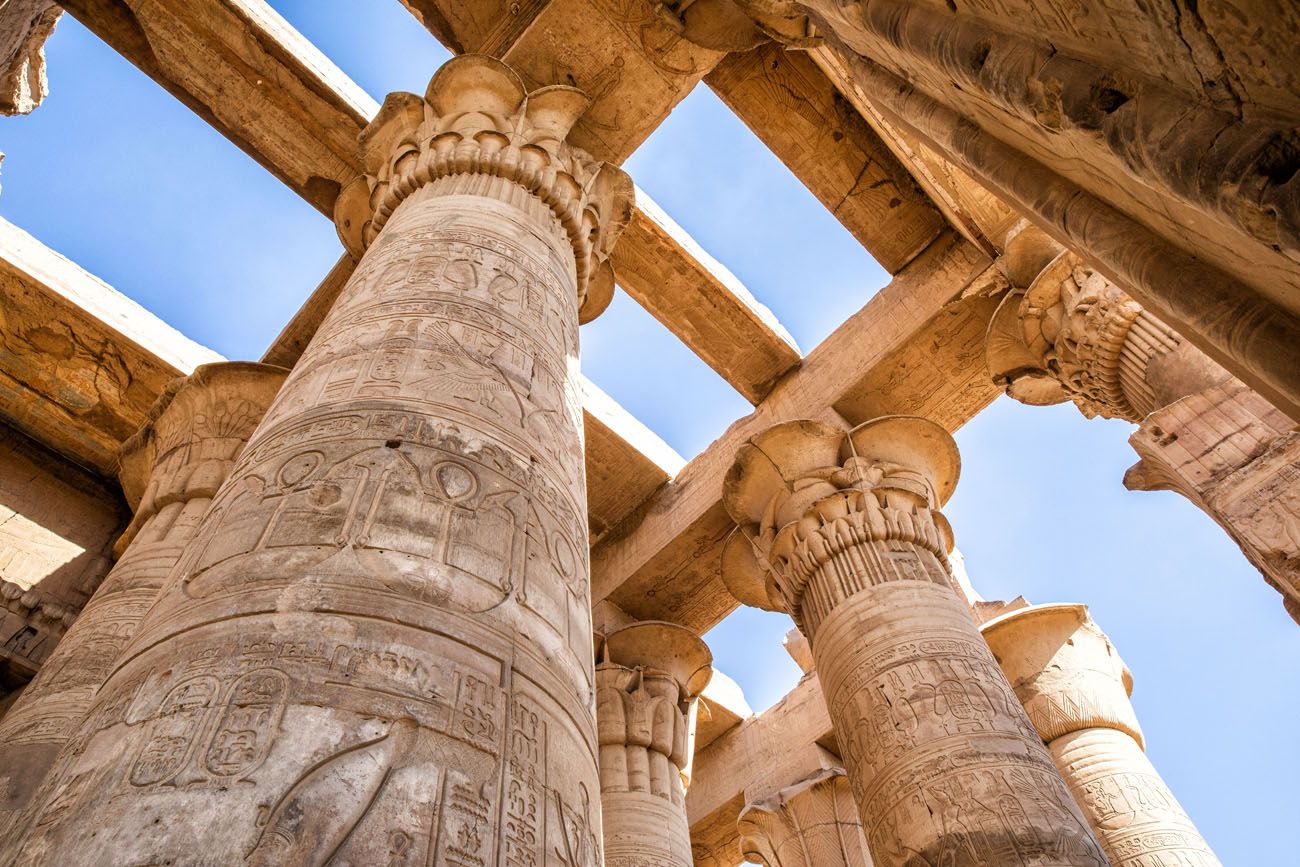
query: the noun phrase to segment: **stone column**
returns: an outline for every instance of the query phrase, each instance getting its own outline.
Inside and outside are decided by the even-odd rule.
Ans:
[[[143,429],[124,443],[120,456],[120,477],[126,497],[136,506],[133,520],[116,544],[117,562],[44,665],[0,723],[0,775],[4,800],[0,804],[0,838],[9,838],[9,821],[19,821],[60,751],[76,731],[126,643],[130,640],[184,549],[192,541],[214,495],[283,382],[286,369],[253,363],[230,362],[201,365],[189,377],[174,380],[157,400]]]
[[[698,697],[712,676],[711,653],[698,635],[671,623],[641,622],[609,634],[600,643],[596,678],[605,864],[611,867],[692,867],[691,841],[684,800],[693,752]]]
[[[915,417],[883,417],[847,432],[814,421],[794,421],[767,430],[742,447],[726,480],[723,503],[740,528],[724,550],[723,579],[742,602],[788,611],[807,635],[873,859],[881,867],[910,864],[1106,865],[1103,854],[977,629],[951,575],[945,554],[952,546],[950,529],[938,510],[955,488],[960,460],[951,436],[937,424]]]
[[[1036,605],[996,618],[981,627],[984,635],[1110,859],[1112,867],[1160,867],[1164,865],[1219,867],[1219,862],[1144,753],[1143,736],[1129,699],[1133,678],[1108,639],[1081,605]]]
[[[1008,241],[1009,278],[1014,287],[995,312],[988,334],[986,356],[993,379],[1010,396],[1029,405],[1047,405],[1072,400],[1086,417],[1120,418],[1140,425],[1129,441],[1143,460],[1124,477],[1129,489],[1177,489],[1225,529],[1269,583],[1283,595],[1286,610],[1300,623],[1300,496],[1293,493],[1300,476],[1300,438],[1291,419],[1149,313],[1123,291],[1069,252],[1058,252],[1054,257],[1021,255],[1026,247],[1036,250],[1046,243],[1037,229],[1028,228]]]
[[[843,768],[828,768],[797,782],[762,800],[748,804],[739,816],[738,825],[742,855],[749,861],[772,867],[873,867],[851,788]]]
[[[1225,529],[1269,585],[1282,594],[1284,609],[1300,624],[1300,436],[1292,420],[1238,380],[1232,379],[1181,399],[1148,415],[1128,440],[1141,459],[1124,476],[1124,485],[1131,490],[1172,490],[1183,495]]]
[[[83,731],[96,733],[49,794],[19,864],[538,864],[597,865],[602,861],[581,417],[576,378],[579,310],[593,316],[614,286],[606,252],[630,214],[632,191],[628,177],[564,143],[588,99],[572,87],[527,91],[513,71],[490,57],[463,54],[439,69],[423,95],[391,94],[360,140],[367,175],[343,190],[335,216],[342,238],[361,260],[221,490],[171,583],[100,695]]]

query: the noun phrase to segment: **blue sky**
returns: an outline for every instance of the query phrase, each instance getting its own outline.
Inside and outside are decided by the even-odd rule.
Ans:
[[[1155,763],[1226,865],[1295,863],[1294,843],[1284,830],[1300,824],[1295,782],[1300,768],[1300,630],[1283,614],[1279,600],[1215,524],[1174,493],[1127,493],[1119,480],[1134,460],[1125,423],[1085,420],[1071,407],[1027,408],[1003,398],[958,433],[965,475],[947,511],[975,584],[986,597],[1086,602],[1134,671],[1136,707]],[[71,19],[65,17],[48,46],[51,98],[30,117],[0,120],[0,150],[4,152],[0,214],[130,296],[191,337],[232,358],[257,358],[338,257],[340,248],[330,222]],[[778,315],[806,353],[885,282],[886,274],[706,88],[699,88],[626,164],[635,180]],[[583,329],[583,366],[588,375],[689,459],[749,408],[746,402],[625,295],[602,318]],[[346,0],[271,3],[377,100],[395,88],[420,92],[447,53],[395,0],[369,3],[364,17]],[[791,622],[783,616],[741,609],[707,636],[720,668],[740,682],[755,710],[767,707],[794,684],[798,674],[779,643]]]

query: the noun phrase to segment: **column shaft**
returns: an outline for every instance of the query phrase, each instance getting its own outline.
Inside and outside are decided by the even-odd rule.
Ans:
[[[701,640],[684,628],[666,623],[644,622],[618,630],[602,640],[601,661],[597,667],[597,716],[599,732],[601,793],[606,866],[611,867],[689,867],[693,862],[685,799],[687,772],[692,758],[697,697],[711,677],[711,655]]]
[[[848,434],[811,422],[787,423],[756,437],[739,453],[723,501],[742,529],[738,551],[750,546],[759,559],[745,567],[734,549],[723,560],[742,596],[784,604],[808,636],[872,857],[879,867],[919,864],[1106,865],[1101,850],[979,633],[955,587],[945,558],[952,539],[938,508],[953,491],[959,461],[951,436],[937,425],[919,418],[889,417],[866,423]],[[767,583],[765,594],[744,584]]]
[[[600,863],[598,783],[580,412],[576,380],[578,299],[588,286],[603,213],[627,213],[627,179],[601,185],[600,166],[562,142],[586,99],[569,87],[526,93],[515,73],[491,58],[467,54],[440,69],[425,95],[392,94],[361,139],[369,176],[340,196],[339,232],[365,254],[216,499],[177,573],[99,696],[86,727],[90,742],[47,799],[19,863],[252,865]]]
[[[1219,862],[1144,753],[1142,733],[1129,698],[1133,679],[1117,653],[1082,605],[1037,605],[1017,610],[987,622],[981,629],[1026,711],[1114,867],[1219,867]]]
[[[1113,867],[1221,867],[1218,860],[1136,741],[1128,734],[1109,727],[1091,727],[1065,734],[1051,741],[1047,747],[1076,799],[1083,809],[1103,845]]]
[[[0,775],[6,784],[0,826],[7,840],[28,816],[25,811],[59,753],[80,725],[95,697],[188,543],[192,541],[215,493],[282,382],[287,371],[265,365],[233,362],[204,365],[188,378],[175,381],[158,401],[145,428],[125,444],[121,459],[124,489],[140,501],[133,521],[118,543],[119,559],[40,671],[0,723]]]
[[[948,586],[879,574],[879,585],[852,597],[831,613],[813,638],[813,650],[831,716],[860,809],[870,850],[877,865],[906,865],[919,856],[935,864],[1102,865],[1096,845],[1063,786],[1058,773],[975,628],[965,605]],[[890,545],[883,552],[893,564],[915,554]]]

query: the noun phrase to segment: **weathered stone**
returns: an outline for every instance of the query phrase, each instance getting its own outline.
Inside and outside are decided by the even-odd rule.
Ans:
[[[0,824],[6,839],[13,839],[28,815],[24,813],[61,750],[77,730],[101,687],[188,544],[192,541],[214,495],[285,378],[286,370],[265,365],[227,362],[203,365],[187,378],[173,381],[151,410],[149,424],[126,443],[120,456],[122,485],[129,501],[135,505],[135,516],[116,544],[118,559],[81,614],[0,724],[0,776],[4,784],[0,806]]]
[[[987,364],[992,379],[1010,396],[1029,405],[1043,405],[1072,400],[1084,415],[1118,418],[1141,424],[1129,441],[1143,459],[1124,476],[1129,489],[1176,489],[1222,526],[1271,585],[1283,595],[1286,610],[1300,623],[1300,500],[1291,491],[1300,475],[1300,438],[1291,419],[1169,328],[1116,286],[1066,251],[1043,263],[1054,250],[1037,229],[1026,228],[1008,243],[1004,266],[1013,285],[992,317],[987,338]]]
[[[1106,860],[973,622],[947,564],[952,532],[938,510],[954,490],[960,462],[951,436],[938,424],[914,417],[884,417],[846,431],[815,421],[794,421],[764,431],[740,449],[726,482],[724,503],[738,526],[722,568],[741,601],[790,613],[809,640],[870,850],[877,865],[1012,860],[1028,845],[1042,864],[1105,866]]]
[[[920,138],[1133,293],[1138,300],[1294,418],[1300,418],[1300,268],[1296,269],[1300,220],[1295,191],[1295,99],[1286,100],[1291,116],[1241,112],[1241,102],[1225,107],[1167,82],[1144,81],[1145,70],[1120,73],[1043,37],[1077,16],[1053,8],[1041,34],[1012,33],[970,15],[899,0],[812,1],[805,4],[860,86],[888,118]],[[1156,36],[1163,50],[1187,51],[1176,27],[1134,6],[1125,20],[1141,23],[1144,37]],[[1294,12],[1279,5],[1265,31],[1295,33],[1300,27]],[[1249,62],[1251,76],[1272,66],[1259,54]],[[1246,76],[1245,54],[1227,68]],[[1126,34],[1111,32],[1105,38],[1120,43]],[[1134,55],[1107,51],[1108,58]],[[1135,182],[1113,182],[1125,174]]]
[[[1220,867],[1217,859],[1145,755],[1142,733],[1129,699],[1133,677],[1106,636],[1091,619],[1084,605],[1036,605],[1010,613],[984,624],[981,630],[1101,843],[1113,867],[1144,867],[1151,864],[1175,863],[1195,867]]]
[[[692,867],[691,844],[684,799],[694,750],[697,700],[712,676],[711,655],[704,643],[687,629],[667,623],[642,622],[614,631],[599,640],[596,671],[602,814],[606,864],[612,867]]]
[[[84,470],[0,422],[0,695],[20,688],[36,674],[110,568],[112,542],[127,521],[130,512],[106,481]]]
[[[79,734],[85,747],[52,779],[17,863],[139,864],[165,861],[216,864],[377,863],[393,857],[485,863],[489,858],[598,864],[601,858],[594,680],[576,361],[578,317],[597,313],[612,287],[607,251],[629,216],[633,194],[627,177],[564,143],[569,128],[587,105],[582,92],[563,86],[527,92],[515,73],[496,60],[468,55],[443,66],[423,97],[394,93],[360,139],[368,179],[342,191],[337,214],[339,233],[361,261],[220,491],[174,576],[103,689]]]
[[[871,867],[872,863],[848,779],[843,769],[829,768],[795,783],[764,800],[749,804],[739,817],[741,850],[747,860],[771,867]]]
[[[0,9],[0,114],[13,115],[28,114],[39,105],[49,92],[45,64],[44,43],[53,31],[62,12],[60,6],[51,0],[8,0]]]
[[[1239,381],[1233,379],[1181,399],[1150,414],[1128,440],[1141,459],[1124,476],[1124,485],[1132,490],[1172,490],[1182,494],[1223,527],[1269,584],[1282,594],[1285,610],[1300,624],[1300,435],[1289,418]]]

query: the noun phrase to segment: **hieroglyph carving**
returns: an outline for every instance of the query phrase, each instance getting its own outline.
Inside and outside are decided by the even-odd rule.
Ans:
[[[1129,698],[1133,678],[1112,645],[1082,605],[1036,605],[995,618],[981,627],[984,635],[1110,859],[1111,867],[1221,867],[1219,862],[1144,753],[1142,733]]]
[[[362,260],[214,501],[164,594],[124,656],[45,789],[41,813],[17,863],[326,865],[598,865],[601,861],[595,698],[576,352],[580,297],[590,314],[613,283],[604,259],[630,208],[630,181],[563,143],[586,98],[570,87],[527,93],[511,70],[491,58],[464,54],[435,74],[424,98],[395,93],[361,138],[368,175],[342,194],[337,215],[340,233]]]
[[[120,557],[82,613],[27,689],[0,723],[0,777],[4,782],[0,819],[5,835],[27,815],[24,811],[62,747],[77,729],[121,652],[134,633],[187,544],[191,542],[212,499],[287,375],[284,369],[260,364],[229,362],[199,366],[191,376],[173,381],[155,403],[146,426],[124,444],[120,457],[122,484],[128,498],[137,504],[133,520],[116,545]]]
[[[952,536],[938,509],[955,488],[959,461],[951,436],[940,426],[919,418],[886,416],[847,432],[812,421],[789,422],[758,435],[742,448],[727,479],[723,502],[739,526],[724,555],[724,579],[742,601],[790,612],[808,636],[872,857],[881,866],[964,864],[1105,866],[1105,858],[974,624],[952,578],[947,556]]]
[[[848,779],[842,769],[832,768],[817,773],[761,801],[747,805],[738,818],[741,850],[746,859],[770,867],[873,867]]]

